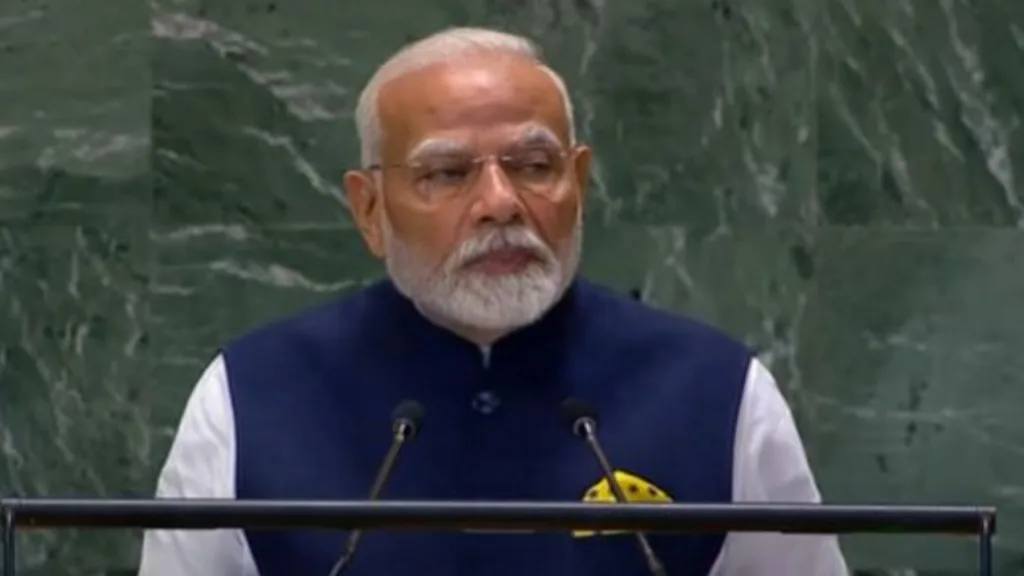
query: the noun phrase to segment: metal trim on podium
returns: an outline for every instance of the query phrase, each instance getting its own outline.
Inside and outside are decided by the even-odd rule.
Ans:
[[[619,530],[651,532],[700,533],[729,532],[848,533],[902,533],[968,535],[979,537],[979,575],[992,576],[992,540],[996,526],[996,511],[993,507],[779,504],[612,504],[524,502],[386,501],[382,502],[189,500],[155,499],[129,500],[95,499],[6,499],[1,499],[3,555],[2,576],[15,576],[15,534],[17,529],[62,528],[150,528],[183,529],[241,528],[253,529],[388,530],[507,531]]]

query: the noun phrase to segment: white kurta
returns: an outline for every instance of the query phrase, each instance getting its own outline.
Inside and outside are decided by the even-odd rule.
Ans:
[[[734,455],[733,495],[736,502],[770,502],[793,503],[820,502],[820,496],[789,408],[768,369],[756,359],[750,364],[737,426]],[[157,496],[169,498],[235,498],[235,430],[228,378],[223,359],[218,357],[208,366],[191,395],[158,482]],[[762,533],[731,533],[727,538],[710,576],[849,576],[835,536]],[[150,531],[145,535],[139,576],[259,576],[242,530],[195,531]]]

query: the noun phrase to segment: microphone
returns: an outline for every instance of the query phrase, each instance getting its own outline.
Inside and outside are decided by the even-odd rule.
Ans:
[[[422,405],[414,400],[405,400],[396,407],[392,415],[392,439],[390,447],[378,471],[370,492],[369,500],[374,501],[378,498],[391,472],[401,448],[415,437],[421,428],[424,411]],[[353,557],[361,537],[361,530],[355,530],[350,533],[343,552],[329,573],[329,576],[338,576],[346,568]]]
[[[628,501],[622,488],[615,476],[609,461],[597,438],[597,420],[596,411],[586,402],[577,398],[567,398],[561,405],[562,414],[572,433],[584,440],[596,458],[615,498],[618,502],[626,504]],[[653,576],[668,576],[661,561],[642,532],[635,532],[637,541],[647,563],[649,570]]]

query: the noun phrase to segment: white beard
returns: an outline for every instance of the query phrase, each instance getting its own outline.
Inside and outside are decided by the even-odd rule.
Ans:
[[[387,271],[398,290],[429,314],[437,315],[441,320],[474,329],[499,331],[515,329],[536,322],[559,300],[575,275],[579,264],[582,241],[582,222],[578,221],[560,258],[533,232],[524,226],[510,226],[488,229],[465,242],[439,267],[427,263],[416,250],[395,235],[385,214],[383,228]],[[532,264],[522,273],[497,276],[463,270],[462,266],[471,260],[494,250],[509,247],[525,248],[533,251],[540,261]]]

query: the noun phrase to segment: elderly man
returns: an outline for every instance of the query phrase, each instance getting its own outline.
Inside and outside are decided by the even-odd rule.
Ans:
[[[406,398],[426,409],[427,424],[400,456],[381,497],[388,499],[602,501],[625,500],[727,503],[733,501],[816,502],[820,499],[790,412],[768,370],[744,346],[701,324],[642,305],[577,277],[591,151],[575,141],[572,106],[563,83],[525,39],[485,29],[449,29],[408,46],[382,66],[362,93],[356,112],[363,166],[344,175],[351,214],[369,250],[387,264],[388,280],[250,333],[225,346],[201,377],[186,407],[157,488],[161,497],[350,500],[366,498],[389,440],[389,413]],[[368,532],[344,565],[344,573],[376,576],[495,575],[499,576],[642,575],[650,571],[676,576],[838,576],[847,572],[834,537],[767,534],[647,535],[647,555],[636,534],[545,533],[519,534]],[[141,576],[306,576],[338,573],[344,538],[331,532],[220,530],[146,533]],[[611,484],[587,446],[561,418],[566,398],[600,418],[600,439],[615,471]]]

